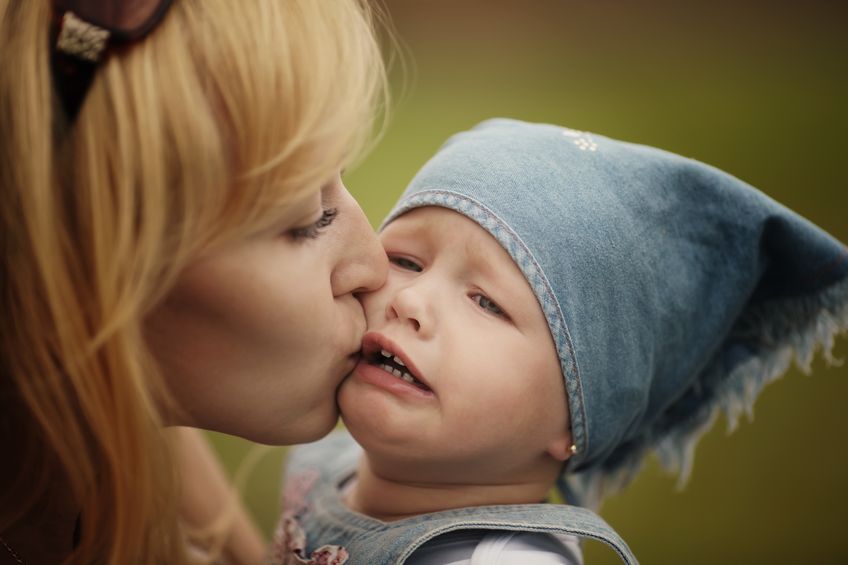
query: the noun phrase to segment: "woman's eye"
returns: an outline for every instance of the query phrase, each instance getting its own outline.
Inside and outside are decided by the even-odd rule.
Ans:
[[[317,238],[323,232],[325,228],[329,227],[338,216],[338,209],[334,208],[324,209],[321,217],[317,221],[310,225],[293,229],[289,232],[293,240],[313,239]]]
[[[484,295],[480,294],[475,294],[472,298],[481,308],[497,316],[505,318],[509,318],[505,311],[496,303],[492,300]]]
[[[411,271],[416,272],[420,272],[423,270],[421,266],[409,259],[402,257],[393,256],[389,258],[390,262],[402,269]]]

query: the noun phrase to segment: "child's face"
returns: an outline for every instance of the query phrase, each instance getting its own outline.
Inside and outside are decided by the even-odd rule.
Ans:
[[[528,472],[535,473],[543,460],[557,467],[566,456],[570,440],[566,397],[556,350],[541,308],[520,270],[494,238],[470,219],[444,208],[425,207],[403,215],[384,230],[381,239],[391,262],[387,282],[381,289],[361,296],[369,329],[363,342],[363,358],[352,376],[340,387],[339,400],[345,424],[374,460],[382,461],[408,478],[479,482],[503,480]],[[416,381],[410,383],[385,368],[390,362],[380,353],[382,349],[400,358]]]

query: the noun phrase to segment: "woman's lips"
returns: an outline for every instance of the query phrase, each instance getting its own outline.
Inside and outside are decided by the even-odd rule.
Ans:
[[[345,357],[338,362],[339,380],[339,387],[343,381],[352,376],[358,365],[363,359],[360,351],[349,355]]]

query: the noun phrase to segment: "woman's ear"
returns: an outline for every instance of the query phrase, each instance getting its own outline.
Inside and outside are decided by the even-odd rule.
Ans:
[[[546,452],[556,460],[562,462],[566,461],[573,455],[575,451],[570,430],[566,429],[551,440],[547,447]]]

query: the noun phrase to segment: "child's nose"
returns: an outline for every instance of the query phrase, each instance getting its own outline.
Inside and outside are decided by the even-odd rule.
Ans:
[[[387,316],[390,320],[395,319],[402,323],[409,324],[415,332],[428,335],[432,328],[432,315],[427,305],[427,301],[423,291],[415,286],[399,289],[387,306]]]

